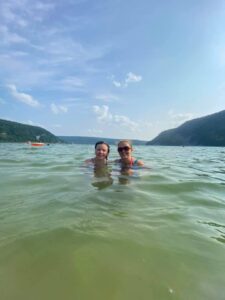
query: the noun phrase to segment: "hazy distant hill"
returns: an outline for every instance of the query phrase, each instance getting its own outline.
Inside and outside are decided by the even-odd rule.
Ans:
[[[58,136],[60,139],[61,140],[67,143],[82,144],[94,144],[98,141],[104,141],[112,145],[118,143],[119,139],[106,138],[98,137],[91,137],[73,136]],[[138,140],[132,140],[132,143],[135,145],[145,145],[146,143],[146,141]]]
[[[0,119],[0,142],[19,142],[36,141],[38,136],[39,137],[41,142],[52,143],[56,143],[60,142],[60,139],[48,131],[40,127],[22,124],[21,123],[4,120]]]
[[[173,146],[171,145],[204,146],[225,146],[225,110],[214,114],[199,118],[188,121],[183,124],[177,128],[164,131],[155,138],[147,143],[147,145],[166,145]]]

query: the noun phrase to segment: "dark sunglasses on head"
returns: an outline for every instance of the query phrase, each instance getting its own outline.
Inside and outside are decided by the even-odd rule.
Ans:
[[[126,146],[122,147],[118,147],[118,152],[122,152],[123,150],[128,151],[131,149],[130,147]]]

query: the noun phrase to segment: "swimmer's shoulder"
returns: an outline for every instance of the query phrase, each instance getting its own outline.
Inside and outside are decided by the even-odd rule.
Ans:
[[[95,163],[95,159],[93,158],[89,159],[88,159],[83,162],[86,164],[91,164]]]
[[[137,166],[143,167],[144,166],[144,162],[141,160],[136,160],[135,163],[136,167]]]
[[[132,158],[132,164],[133,166],[142,167],[144,166],[144,162],[141,160],[134,158]]]

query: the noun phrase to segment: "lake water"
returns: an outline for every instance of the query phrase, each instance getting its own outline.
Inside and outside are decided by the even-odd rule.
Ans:
[[[91,168],[84,167],[82,161],[93,156],[93,145],[52,145],[41,148],[32,148],[24,144],[0,144],[0,300],[90,300],[146,300],[168,299],[225,300],[225,148],[175,147],[157,147],[139,146],[135,147],[135,157],[142,159],[151,169],[135,170],[132,176],[121,175],[118,166],[111,165],[103,174],[95,174]],[[110,159],[117,158],[116,148],[112,146]]]

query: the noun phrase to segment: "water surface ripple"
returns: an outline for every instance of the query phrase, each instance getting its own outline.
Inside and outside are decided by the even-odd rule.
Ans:
[[[38,149],[22,144],[0,144],[0,287],[2,300],[15,299],[21,300],[94,299],[98,300],[175,299],[210,299],[224,300],[225,291],[225,148],[177,147],[155,147],[139,146],[135,147],[135,156],[144,160],[149,169],[135,170],[132,176],[121,175],[119,167],[112,164],[101,174],[95,173],[93,169],[84,166],[83,161],[93,155],[93,145],[52,145]],[[116,148],[112,146],[111,160],[117,158]]]

